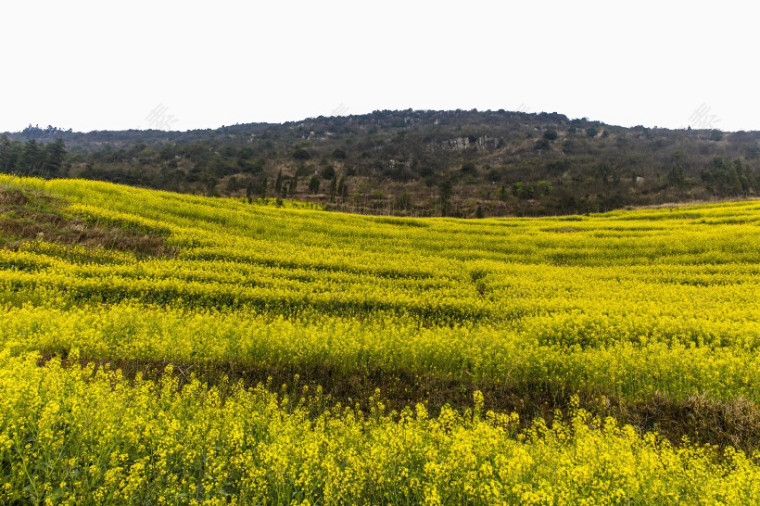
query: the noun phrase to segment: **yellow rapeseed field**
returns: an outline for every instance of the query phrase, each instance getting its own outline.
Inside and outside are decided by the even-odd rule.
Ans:
[[[742,504],[760,502],[760,454],[746,438],[715,446],[688,437],[678,440],[587,411],[579,398],[636,407],[658,403],[740,406],[756,414],[760,393],[760,201],[618,212],[601,215],[470,220],[358,216],[304,208],[183,195],[87,181],[22,179],[0,175],[0,188],[60,200],[62,220],[74,220],[80,227],[111,227],[131,236],[162,238],[168,254],[145,255],[110,244],[66,244],[45,239],[7,240],[0,261],[0,503],[99,503],[456,504],[462,503],[591,504],[671,503]],[[469,401],[433,409],[421,397],[386,408],[382,385],[406,379],[462,390]],[[313,383],[369,381],[382,387],[371,399],[328,397],[313,386],[294,389],[250,380],[257,373],[299,374]],[[566,405],[548,421],[490,408],[482,392],[528,395]],[[5,221],[24,219],[8,211],[0,215],[0,235]]]

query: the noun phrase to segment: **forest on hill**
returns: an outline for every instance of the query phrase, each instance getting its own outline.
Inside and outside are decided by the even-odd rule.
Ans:
[[[280,124],[254,123],[182,132],[147,130],[77,132],[51,127],[28,126],[24,131],[0,135],[0,172],[25,176],[82,178],[202,195],[240,197],[251,201],[264,197],[316,202],[328,209],[377,214],[471,217],[568,214],[604,211],[625,207],[689,201],[747,198],[760,193],[760,132],[730,132],[701,129],[628,128],[551,113],[527,113],[503,111],[426,111],[406,110],[337,117],[320,117]]]

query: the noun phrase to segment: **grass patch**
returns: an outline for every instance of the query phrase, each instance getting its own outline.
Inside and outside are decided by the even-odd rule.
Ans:
[[[21,244],[31,241],[41,241],[68,245],[128,252],[140,257],[174,257],[177,253],[176,249],[168,245],[165,236],[143,230],[128,229],[111,224],[105,225],[92,223],[66,213],[67,202],[37,190],[0,187],[0,247],[13,250],[17,250]]]

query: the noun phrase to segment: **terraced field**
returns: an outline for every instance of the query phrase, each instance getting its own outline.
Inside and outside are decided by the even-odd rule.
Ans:
[[[538,503],[542,504],[694,502],[747,504],[760,496],[760,240],[760,202],[615,212],[602,215],[478,220],[389,218],[340,214],[300,207],[188,196],[85,181],[2,178],[0,184],[0,488],[1,502],[274,503]]]

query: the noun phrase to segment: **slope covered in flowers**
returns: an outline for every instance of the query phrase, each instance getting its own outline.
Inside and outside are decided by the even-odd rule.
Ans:
[[[0,472],[2,500],[132,500],[138,502],[221,500],[264,502],[574,502],[582,496],[605,501],[720,501],[741,503],[756,495],[760,386],[760,203],[750,202],[552,218],[467,220],[372,217],[182,195],[93,182],[2,178],[0,185],[6,191],[53,200],[61,234],[5,237],[0,250],[0,363]],[[332,397],[256,385],[270,376],[292,382],[295,376]],[[27,215],[6,207],[0,215],[0,231],[36,230]],[[663,430],[669,441],[646,431]]]

